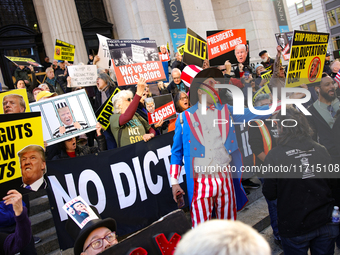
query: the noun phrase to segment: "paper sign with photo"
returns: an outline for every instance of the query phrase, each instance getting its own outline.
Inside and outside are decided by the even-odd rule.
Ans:
[[[68,67],[69,76],[71,77],[71,87],[81,87],[92,86],[96,86],[97,82],[97,66],[95,65],[74,65]]]
[[[4,114],[15,113],[30,112],[29,103],[26,89],[13,89],[15,90],[11,90],[4,92],[0,92],[0,102],[2,106],[1,108],[0,106],[0,114]],[[14,102],[14,105],[13,103],[9,102]]]
[[[159,58],[156,42],[153,40],[108,40],[108,44],[117,80],[119,86],[137,84],[140,77],[145,78],[148,83],[155,81],[164,80],[166,79],[162,63]]]
[[[176,113],[175,106],[173,102],[171,94],[165,94],[167,95],[156,96],[152,98],[146,98],[145,100],[145,104],[146,108],[148,111],[148,120],[150,125],[158,122],[163,119],[164,121],[176,118]]]
[[[293,32],[287,32],[285,33],[279,33],[275,34],[275,35],[278,45],[282,47],[282,53],[284,60],[289,60],[290,54],[291,44],[293,36]]]
[[[99,219],[98,217],[86,202],[79,196],[64,204],[63,208],[67,213],[72,220],[82,229],[88,222],[95,219]]]
[[[159,57],[162,62],[165,62],[170,61],[170,57],[167,49],[165,45],[161,45],[160,47],[159,45]]]
[[[31,112],[41,112],[42,120],[44,141],[49,145],[51,145],[91,131],[96,129],[96,118],[85,90],[83,89],[40,101],[30,104]]]

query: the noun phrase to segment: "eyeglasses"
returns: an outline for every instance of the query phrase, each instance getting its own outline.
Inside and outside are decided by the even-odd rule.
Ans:
[[[181,97],[180,100],[182,101],[189,98],[187,97],[189,96],[184,96],[186,97]]]
[[[103,240],[106,239],[107,242],[110,243],[114,242],[115,241],[117,236],[116,236],[115,232],[108,233],[105,237],[97,239],[93,241],[85,248],[83,252],[85,252],[90,246],[95,250],[102,248],[103,244]]]
[[[126,100],[130,102],[134,99],[132,98],[127,98]]]

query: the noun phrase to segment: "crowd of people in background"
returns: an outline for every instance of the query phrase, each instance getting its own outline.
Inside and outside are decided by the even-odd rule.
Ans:
[[[315,86],[309,88],[307,84],[300,86],[311,92],[311,100],[305,104],[312,115],[306,117],[293,107],[289,108],[286,116],[280,114],[270,117],[275,119],[275,126],[269,122],[261,123],[254,121],[249,130],[249,144],[254,155],[253,162],[254,166],[269,165],[327,165],[331,164],[335,166],[340,164],[339,109],[339,85],[334,80],[340,69],[340,64],[338,60],[331,61],[327,51],[322,80]],[[340,182],[336,179],[330,180],[307,171],[305,177],[297,179],[260,178],[263,185],[263,193],[267,201],[275,243],[282,247],[286,254],[306,254],[309,248],[313,254],[333,254],[335,241],[340,248],[339,225],[332,223],[331,218],[334,205],[340,206]],[[193,106],[189,87],[181,80],[181,74],[186,66],[180,54],[176,52],[170,69],[165,71],[171,74],[170,82],[159,81],[153,88],[157,88],[157,95],[171,94],[176,108],[177,117],[169,121],[161,121],[149,126],[146,99],[154,96],[144,78],[140,78],[136,86],[120,86],[120,91],[111,99],[115,111],[110,118],[110,128],[104,131],[98,122],[95,130],[82,136],[72,138],[58,144],[47,147],[45,152],[46,160],[59,160],[86,155],[129,145],[139,142],[147,142],[157,136],[173,131],[177,132],[181,122],[178,116]],[[279,100],[281,96],[281,88],[285,87],[287,67],[283,66],[281,61],[282,47],[278,46],[275,58],[271,58],[266,50],[260,52],[261,63],[251,66],[243,64],[248,50],[246,45],[241,45],[234,50],[240,64],[233,66],[228,59],[223,65],[210,67],[208,60],[203,61],[201,69],[218,69],[225,83],[234,85],[243,90],[246,107],[248,88],[251,88],[252,98],[267,83],[270,90],[277,88]],[[32,66],[18,66],[13,75],[16,81],[14,85],[15,89],[26,89],[29,103],[65,94],[81,88],[71,88],[71,80],[67,67],[73,64],[63,61],[51,61],[47,56],[42,64],[47,77],[40,85]],[[0,218],[2,248],[8,255],[22,251],[33,239],[25,207],[22,202],[21,195],[16,191],[10,191],[0,204],[0,209],[12,219],[10,227]],[[98,110],[118,87],[115,76],[112,70],[98,68],[97,86],[85,88],[94,111]],[[77,251],[85,251],[91,249],[100,252],[105,241],[110,246],[117,243],[115,235],[116,223],[112,220],[109,225],[98,232],[101,238],[97,243],[89,242],[88,236],[77,244]],[[25,112],[19,97],[7,96],[3,102],[4,114]],[[260,107],[269,106],[273,100],[269,92],[254,97],[254,105]],[[196,230],[206,237],[215,235],[211,232],[214,228],[223,233],[222,227],[218,225],[203,225]],[[233,104],[232,94],[226,89],[219,89],[219,95],[224,103]],[[249,189],[257,189],[261,185],[248,179],[242,181],[245,192],[249,195]],[[197,254],[192,252],[194,248],[181,243],[176,254]],[[284,118],[297,121],[298,125],[290,129],[280,124]],[[87,64],[94,65],[99,61],[99,57],[90,54]],[[262,78],[260,74],[272,70],[271,81]],[[3,234],[5,228],[10,229],[13,233]],[[253,240],[264,241],[255,237],[248,237]],[[305,96],[294,94],[290,98]],[[90,235],[99,230],[94,228]],[[235,231],[241,226],[234,225]],[[34,250],[31,244],[30,251]]]

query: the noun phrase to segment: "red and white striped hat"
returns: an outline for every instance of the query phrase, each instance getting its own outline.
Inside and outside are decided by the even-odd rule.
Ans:
[[[181,79],[187,87],[190,87],[192,81],[199,72],[203,69],[195,65],[187,65],[183,70],[180,77]]]

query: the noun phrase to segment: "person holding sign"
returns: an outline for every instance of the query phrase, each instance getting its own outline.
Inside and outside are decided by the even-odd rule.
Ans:
[[[114,114],[110,118],[111,130],[119,147],[125,146],[131,144],[144,140],[146,142],[153,138],[156,134],[155,130],[151,128],[147,121],[139,115],[136,111],[140,100],[145,90],[146,84],[144,78],[140,78],[137,85],[137,89],[136,93],[134,97],[132,92],[128,90],[121,91],[115,95],[112,99],[114,110]]]
[[[186,65],[183,61],[182,63],[182,55],[178,52],[176,52],[175,55],[175,59],[176,59],[172,64],[172,69],[178,68],[176,69],[179,69],[182,73],[183,69],[187,66]]]
[[[271,79],[269,83],[269,86],[272,91],[273,86],[277,88],[277,92],[278,100],[281,100],[281,88],[285,87],[286,81],[285,71],[283,66],[281,65],[280,60],[282,50],[281,46],[277,46],[277,53],[275,61],[273,67],[273,71]]]
[[[56,106],[60,121],[64,124],[55,130],[53,134],[53,137],[57,138],[65,134],[68,134],[74,132],[78,130],[86,129],[88,126],[86,122],[80,121],[74,121],[71,111],[69,107],[66,102],[67,101],[61,100],[63,101],[56,102]]]
[[[28,215],[27,208],[23,204],[22,199],[22,195],[18,191],[14,190],[10,190],[7,194],[3,199],[6,205],[12,205],[15,216],[16,225],[15,232],[11,234],[0,233],[0,254],[15,254],[23,251],[28,245],[33,237],[32,236],[31,224]],[[29,251],[33,252],[32,250]]]

